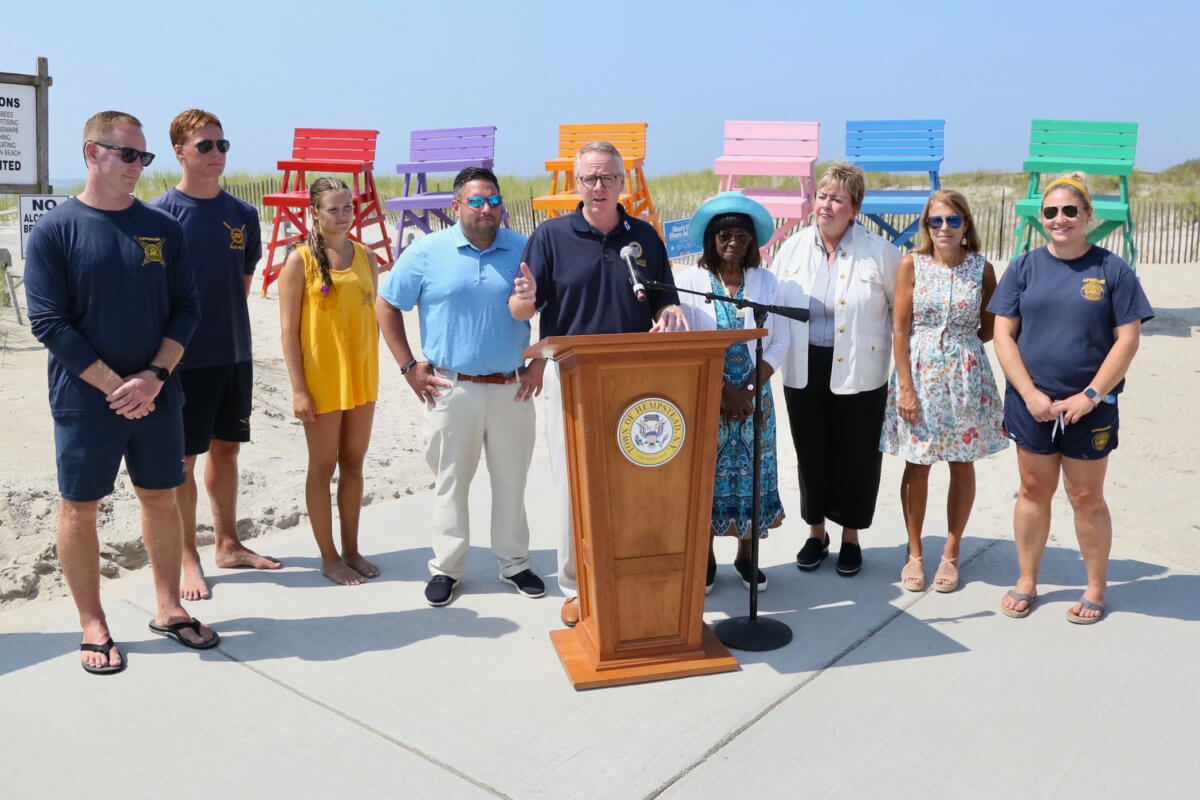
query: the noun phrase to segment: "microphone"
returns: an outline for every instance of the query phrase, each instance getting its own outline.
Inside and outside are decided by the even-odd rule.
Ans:
[[[634,252],[634,245],[630,244],[623,247],[619,252],[619,256],[625,261],[629,271],[629,277],[633,291],[638,302],[646,302],[646,296],[645,288],[640,281],[638,273],[632,259]]]

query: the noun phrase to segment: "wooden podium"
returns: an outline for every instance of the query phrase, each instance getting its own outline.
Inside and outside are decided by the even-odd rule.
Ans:
[[[559,363],[581,618],[576,628],[553,631],[550,637],[576,690],[735,670],[739,664],[702,620],[724,355],[729,345],[761,337],[763,330],[550,337],[532,346],[524,355],[545,357]]]

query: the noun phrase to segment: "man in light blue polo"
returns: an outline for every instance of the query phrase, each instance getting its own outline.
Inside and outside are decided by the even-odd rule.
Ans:
[[[492,494],[491,545],[500,567],[500,578],[528,598],[545,595],[544,582],[529,569],[529,531],[524,505],[525,485],[535,440],[535,416],[531,398],[540,393],[545,360],[538,359],[526,370],[522,353],[530,341],[530,323],[515,320],[507,307],[527,237],[501,226],[501,196],[497,179],[489,169],[471,167],[456,175],[452,208],[459,221],[453,227],[416,239],[381,281],[375,308],[380,329],[407,382],[426,406],[423,430],[426,458],[436,478],[432,539],[434,555],[428,564],[432,576],[424,592],[430,606],[448,605],[464,572],[464,559],[469,546],[468,492],[482,452],[486,454]],[[402,314],[415,306],[419,314],[423,360],[419,362],[409,345]]]

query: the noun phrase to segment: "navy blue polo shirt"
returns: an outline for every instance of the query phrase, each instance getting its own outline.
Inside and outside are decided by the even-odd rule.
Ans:
[[[1081,257],[1070,260],[1058,259],[1045,246],[1015,258],[1001,278],[986,310],[996,315],[1020,319],[1017,343],[1023,361],[1035,386],[1052,399],[1063,399],[1086,389],[1115,343],[1114,329],[1133,321],[1149,321],[1155,314],[1134,272],[1122,258],[1101,247],[1093,246]],[[1124,378],[1111,392],[1118,393],[1124,388]]]
[[[528,266],[537,284],[536,305],[540,312],[540,336],[627,333],[646,332],[653,326],[655,314],[665,306],[679,304],[676,291],[647,291],[647,301],[639,303],[633,293],[626,264],[619,254],[626,245],[635,244],[634,260],[644,279],[675,286],[665,245],[651,224],[628,215],[619,205],[619,222],[611,232],[603,235],[585,220],[581,204],[572,214],[547,220],[535,230],[526,247],[522,259]]]

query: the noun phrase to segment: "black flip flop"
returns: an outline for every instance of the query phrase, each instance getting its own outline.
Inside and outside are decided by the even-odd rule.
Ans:
[[[212,638],[200,643],[193,643],[181,636],[180,631],[191,629],[198,637],[200,633],[200,622],[193,617],[189,621],[177,622],[162,627],[151,622],[148,628],[154,633],[169,638],[190,649],[205,650],[216,646],[219,641],[219,635],[213,630]]]
[[[109,663],[101,667],[94,667],[82,662],[81,666],[87,673],[99,675],[107,675],[119,673],[125,669],[127,662],[124,654],[118,649],[121,660],[120,665],[113,665]],[[116,646],[111,637],[103,644],[81,643],[80,651],[104,653],[111,662],[108,652]]]

